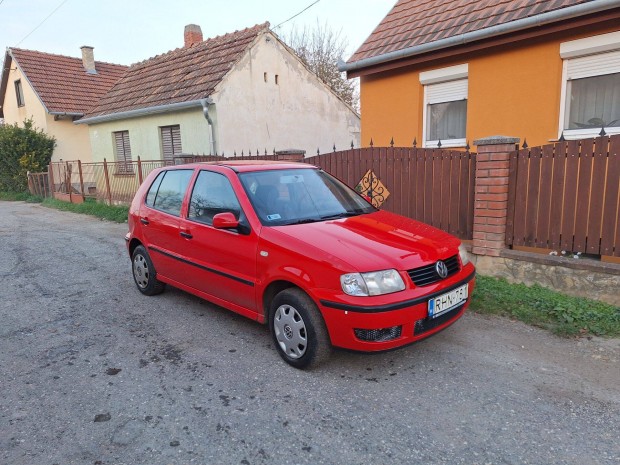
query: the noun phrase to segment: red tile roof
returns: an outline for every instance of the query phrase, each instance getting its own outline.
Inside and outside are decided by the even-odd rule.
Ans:
[[[350,63],[425,44],[525,18],[591,1],[591,0],[420,0],[399,0],[389,13],[348,61]]]
[[[232,68],[258,36],[269,29],[269,22],[249,28],[209,39],[190,46],[177,49],[131,66],[127,72],[88,114],[87,118],[151,107],[193,101],[205,98],[212,94],[216,86]]]
[[[10,48],[7,52],[17,63],[45,105],[49,112],[60,112],[84,114],[102,97],[127,70],[126,66],[95,61],[96,74],[88,74],[82,63],[82,59],[22,49]]]

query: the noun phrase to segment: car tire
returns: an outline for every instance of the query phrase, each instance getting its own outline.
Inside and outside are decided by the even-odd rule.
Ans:
[[[136,286],[141,293],[148,296],[151,296],[159,294],[163,292],[165,288],[165,284],[156,278],[157,273],[148,253],[145,247],[141,245],[136,247],[132,255],[132,272]]]
[[[269,315],[269,326],[276,349],[285,362],[296,368],[304,368],[315,367],[326,361],[330,357],[332,348],[328,332],[323,318],[313,300],[301,290],[296,288],[290,288],[282,291],[276,295],[271,304]]]

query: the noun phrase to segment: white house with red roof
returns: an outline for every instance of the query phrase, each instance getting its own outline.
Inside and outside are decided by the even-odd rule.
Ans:
[[[81,58],[77,58],[9,47],[6,52],[0,85],[0,116],[6,124],[21,124],[27,119],[32,119],[36,127],[55,137],[57,142],[52,161],[71,160],[92,161],[91,147],[87,127],[73,124],[83,117],[89,110],[115,83],[126,72],[126,66],[94,61],[93,47],[83,46]]]
[[[252,151],[253,154],[291,149],[303,150],[309,155],[335,147],[343,149],[359,145],[360,116],[303,64],[301,60],[269,28],[269,22],[204,41],[199,25],[185,26],[185,46],[131,66],[86,115],[75,123],[79,126],[89,126],[94,161],[128,161],[140,156],[142,160],[163,159],[170,161],[179,154],[215,154],[231,156]]]

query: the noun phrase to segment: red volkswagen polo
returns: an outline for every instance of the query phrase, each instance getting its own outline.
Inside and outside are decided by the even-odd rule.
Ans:
[[[139,189],[130,208],[126,238],[135,282],[141,293],[148,295],[158,294],[169,284],[269,326],[278,353],[290,365],[300,368],[318,364],[328,357],[333,347],[365,351],[379,351],[399,347],[435,334],[461,317],[469,303],[475,280],[475,271],[458,239],[428,225],[375,208],[356,192],[320,169],[299,163],[229,161],[167,167],[153,171]]]

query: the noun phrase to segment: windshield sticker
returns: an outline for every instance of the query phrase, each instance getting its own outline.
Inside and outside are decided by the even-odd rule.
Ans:
[[[272,221],[278,220],[281,219],[281,215],[279,214],[270,214],[272,215],[267,215],[267,220]]]

